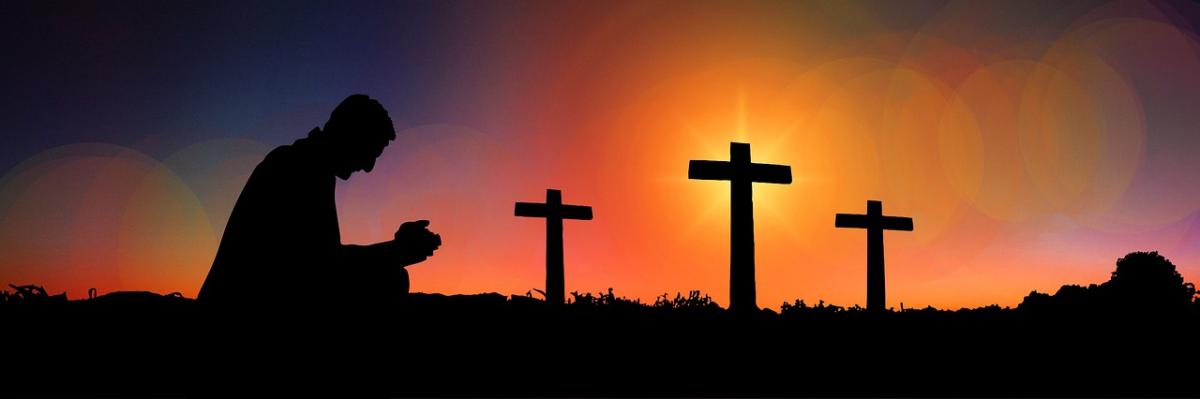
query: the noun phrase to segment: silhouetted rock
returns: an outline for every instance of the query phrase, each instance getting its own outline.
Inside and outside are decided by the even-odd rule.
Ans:
[[[526,306],[542,304],[545,302],[529,295],[510,295],[510,302],[518,306]]]
[[[108,306],[131,306],[154,305],[162,305],[185,304],[194,302],[194,300],[183,296],[178,292],[165,295],[147,291],[119,291],[98,296],[87,301],[89,303]]]
[[[427,306],[432,307],[458,307],[462,308],[481,307],[493,307],[502,306],[507,303],[507,298],[501,294],[495,293],[473,294],[467,295],[461,294],[451,295],[420,293],[411,293],[407,302],[406,306],[413,307]]]

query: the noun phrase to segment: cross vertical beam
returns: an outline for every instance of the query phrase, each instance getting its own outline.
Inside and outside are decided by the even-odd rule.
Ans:
[[[546,267],[545,282],[547,303],[562,304],[565,298],[565,289],[563,239],[563,217],[545,217],[546,227]],[[562,207],[561,190],[547,190],[546,205],[551,208]]]
[[[750,144],[731,142],[730,147],[730,161],[693,160],[689,162],[688,179],[730,181],[730,301],[729,310],[741,311],[756,309],[755,244],[754,233],[752,184],[760,183],[791,184],[791,168],[785,165],[757,164],[751,162]]]
[[[730,304],[731,308],[756,308],[756,266],[753,209],[752,180],[744,178],[735,178],[730,180],[730,227],[731,231],[730,242]],[[730,154],[730,163],[736,174],[745,174],[737,166],[750,164],[750,144],[731,143]]]

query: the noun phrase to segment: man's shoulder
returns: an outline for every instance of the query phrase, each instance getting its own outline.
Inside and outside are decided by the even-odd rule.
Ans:
[[[280,179],[289,180],[300,180],[307,181],[318,178],[323,182],[323,177],[328,174],[319,169],[320,161],[311,144],[305,142],[305,138],[291,144],[281,145],[270,151],[256,167],[252,173],[251,180],[268,180],[275,181]]]
[[[284,145],[280,145],[269,152],[264,159],[264,163],[271,162],[284,162],[296,158],[295,144],[286,144]]]
[[[293,152],[289,145],[282,145],[270,151],[254,169],[253,174],[255,176],[266,174],[274,174],[274,171],[288,169],[290,164],[294,163],[294,157]]]
[[[292,144],[287,144],[279,146],[268,153],[260,164],[260,167],[264,165],[269,166],[298,167],[312,164],[311,159],[313,157],[307,146],[302,143],[303,139]]]

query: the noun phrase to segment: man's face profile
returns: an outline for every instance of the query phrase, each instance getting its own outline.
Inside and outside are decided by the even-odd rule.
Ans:
[[[352,95],[336,108],[326,126],[327,137],[332,141],[329,146],[333,151],[333,172],[339,179],[346,180],[355,172],[360,171],[369,172],[373,170],[377,158],[382,154],[383,150],[395,136],[394,127],[386,112],[378,102],[364,95]]]
[[[336,177],[346,181],[354,172],[361,171],[369,173],[373,170],[376,161],[390,141],[388,140],[364,134],[357,133],[343,136],[337,140],[342,141],[339,163],[335,171]]]

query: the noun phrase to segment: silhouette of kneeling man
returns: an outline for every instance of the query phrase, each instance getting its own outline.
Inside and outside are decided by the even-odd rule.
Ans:
[[[306,137],[271,151],[253,172],[234,206],[212,266],[196,299],[205,303],[248,305],[278,303],[381,303],[399,300],[408,293],[409,281],[405,267],[425,260],[441,245],[440,237],[427,229],[429,221],[403,222],[392,240],[367,246],[343,245],[341,241],[334,194],[336,178],[346,180],[356,171],[370,172],[385,147],[396,137],[392,121],[381,104],[365,95],[358,94],[349,97],[336,107],[323,128],[314,128]]]

